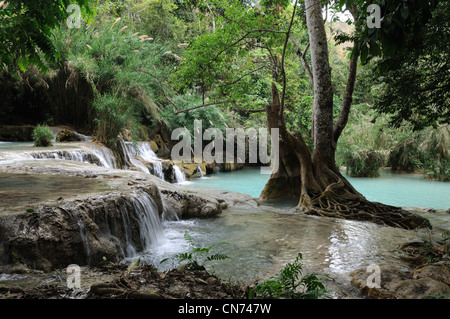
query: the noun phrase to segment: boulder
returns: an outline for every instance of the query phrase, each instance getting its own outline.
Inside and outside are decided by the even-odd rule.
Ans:
[[[66,142],[77,141],[81,141],[82,139],[79,135],[70,130],[66,129],[62,129],[57,135],[56,138],[56,142]]]
[[[177,213],[178,218],[186,219],[189,218],[206,218],[216,216],[222,212],[222,207],[220,203],[217,199],[201,196],[197,194],[181,191],[171,190],[165,189],[167,190],[161,190],[161,195],[163,196],[163,200],[166,206],[170,207],[170,210]]]
[[[141,234],[141,214],[136,203],[136,196],[149,196],[153,202],[160,216],[163,212],[163,207],[158,188],[154,184],[127,194],[121,193],[114,193],[96,198],[90,197],[61,205],[56,207],[49,207],[11,215],[5,215],[0,217],[0,264],[4,271],[13,266],[17,268],[18,263],[30,268],[47,271],[53,268],[65,267],[70,264],[89,265],[95,265],[103,261],[105,257],[109,260],[117,260],[124,257],[127,248],[131,243],[138,252],[145,247]]]

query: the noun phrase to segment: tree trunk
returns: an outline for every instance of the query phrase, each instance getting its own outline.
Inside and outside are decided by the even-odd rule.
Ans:
[[[331,83],[331,71],[328,59],[328,48],[320,1],[310,0],[305,0],[307,23],[311,48],[311,61],[314,80],[313,131],[314,150],[312,154],[300,134],[293,135],[287,131],[283,112],[277,87],[272,83],[272,104],[266,108],[269,129],[279,128],[279,170],[271,175],[261,194],[260,199],[290,198],[294,197],[298,199],[298,209],[308,214],[340,218],[362,220],[369,220],[379,224],[410,229],[418,227],[429,226],[428,220],[405,211],[400,208],[369,202],[363,195],[356,191],[348,181],[340,174],[335,161],[335,154],[337,139],[344,128],[348,118],[356,73],[356,60],[351,61],[349,81],[341,114],[335,130],[333,123],[333,95]],[[335,132],[339,135],[334,137]]]

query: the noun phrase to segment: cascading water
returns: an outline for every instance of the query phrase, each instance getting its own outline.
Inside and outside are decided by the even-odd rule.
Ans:
[[[146,142],[125,142],[126,151],[128,152],[128,155],[132,164],[146,173],[150,173],[149,168],[136,157],[138,157],[144,161],[144,162],[151,163],[153,167],[153,175],[154,175],[164,180],[164,176],[162,164],[160,160],[152,150],[150,144]]]
[[[197,169],[200,175],[200,178],[205,178],[204,174],[200,166],[198,166]]]
[[[125,237],[125,245],[126,245],[125,249],[124,256],[131,257],[135,256],[137,252],[132,243],[132,237],[131,226],[130,217],[128,212],[126,208],[123,207],[121,210],[121,214],[125,231],[124,233]]]
[[[74,214],[76,218],[77,222],[77,224],[79,227],[79,233],[82,241],[86,256],[86,260],[87,264],[90,264],[91,258],[91,250],[88,239],[87,240],[85,225],[82,217],[78,211],[75,211]]]
[[[117,168],[117,164],[115,156],[113,154],[109,148],[102,146],[96,146],[94,147],[90,147],[90,149],[99,160],[101,164],[101,166],[109,168]]]
[[[124,208],[122,212],[122,216],[125,230],[126,247],[125,256],[125,262],[128,262],[134,259],[139,255],[149,253],[153,248],[158,246],[165,242],[165,237],[162,223],[159,215],[157,206],[151,197],[147,193],[140,191],[132,196],[132,202],[134,209],[134,213],[137,217],[139,222],[139,226],[140,240],[142,248],[142,251],[138,252],[132,243],[132,228],[130,213]]]
[[[173,170],[174,178],[176,182],[178,184],[186,182],[186,178],[185,175],[177,165],[173,165]]]
[[[16,161],[34,159],[57,159],[88,163],[108,168],[117,168],[115,157],[107,147],[87,142],[70,144],[66,143],[60,144],[57,149],[51,148],[45,148],[41,149],[34,147],[32,143],[2,143],[3,146],[0,150],[0,159],[6,161]]]

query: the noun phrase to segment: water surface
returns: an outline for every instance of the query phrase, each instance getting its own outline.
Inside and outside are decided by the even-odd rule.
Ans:
[[[450,182],[440,182],[427,180],[421,174],[398,174],[392,173],[388,170],[380,170],[380,177],[374,178],[354,178],[346,176],[353,186],[369,200],[400,207],[422,207],[438,209],[450,209]],[[257,199],[270,175],[260,174],[259,168],[244,168],[244,169],[231,172],[219,173],[206,178],[196,180],[186,186],[194,188],[221,189],[239,192],[247,194]]]

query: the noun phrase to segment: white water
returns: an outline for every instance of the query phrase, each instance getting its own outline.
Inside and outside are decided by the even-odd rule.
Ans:
[[[111,151],[106,147],[88,142],[64,143],[60,143],[55,147],[35,148],[31,142],[2,142],[0,149],[0,160],[7,161],[17,161],[33,159],[59,159],[71,161],[89,163],[109,168],[117,168],[116,160]]]
[[[93,164],[108,168],[114,169],[118,167],[115,157],[110,149],[104,146],[89,142],[55,143],[53,147],[38,148],[34,147],[32,142],[0,142],[0,161],[17,161],[35,159],[56,159],[87,163]],[[150,163],[153,169],[153,175],[164,180],[163,166],[161,161],[151,149],[150,143],[146,142],[125,142],[122,140],[125,158],[128,159],[131,165],[148,174],[152,174],[147,165]]]
[[[205,178],[204,174],[200,166],[197,167],[199,174],[200,172],[200,178],[202,178],[200,179]]]
[[[185,175],[177,165],[173,165],[173,169],[174,179],[175,179],[177,184],[187,184]]]
[[[164,244],[166,241],[162,222],[159,215],[157,206],[151,197],[146,192],[140,191],[132,196],[132,200],[135,212],[139,220],[139,229],[141,245],[144,249],[138,252],[133,245],[131,240],[132,232],[130,220],[130,213],[125,209],[123,209],[122,214],[125,229],[126,247],[124,262],[130,262],[142,255],[147,254],[154,249]]]
[[[152,164],[153,168],[153,174],[163,180],[164,180],[163,168],[162,164],[160,160],[151,148],[150,143],[146,142],[125,142],[126,150],[132,164],[141,170],[146,173],[150,173],[149,168],[145,164],[145,162]]]

